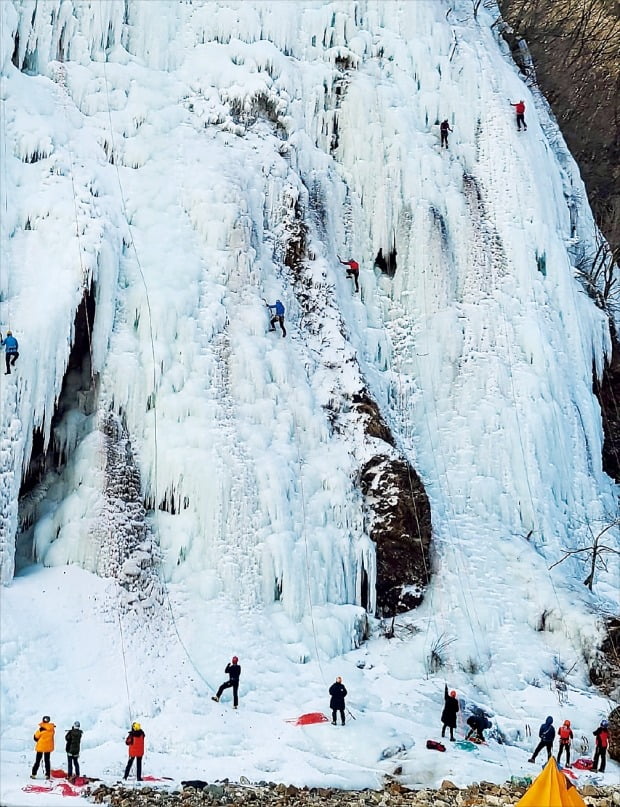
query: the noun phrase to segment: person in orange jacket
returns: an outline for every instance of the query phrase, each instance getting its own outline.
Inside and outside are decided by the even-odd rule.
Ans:
[[[50,756],[54,748],[55,725],[51,721],[48,715],[42,717],[39,727],[33,736],[35,743],[36,758],[32,768],[31,778],[35,779],[42,760],[44,760],[45,770],[45,779],[51,779],[51,767]]]
[[[566,763],[567,767],[570,767],[570,754],[571,742],[573,739],[573,734],[570,720],[565,720],[562,726],[558,729],[559,747],[557,755],[557,763],[560,764],[562,755],[564,752],[566,756]]]
[[[135,758],[136,761],[136,775],[138,781],[142,781],[142,758],[144,754],[145,734],[138,722],[133,722],[125,742],[128,747],[129,758],[125,770],[123,779],[127,780]]]

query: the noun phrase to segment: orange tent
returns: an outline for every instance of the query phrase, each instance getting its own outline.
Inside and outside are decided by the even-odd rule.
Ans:
[[[573,784],[558,769],[555,759],[551,757],[541,774],[536,778],[526,793],[517,803],[514,807],[587,807],[584,801]]]

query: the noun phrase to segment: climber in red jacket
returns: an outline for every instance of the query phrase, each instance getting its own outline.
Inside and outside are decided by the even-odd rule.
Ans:
[[[139,723],[133,721],[131,729],[127,736],[125,742],[128,747],[128,760],[123,777],[126,781],[133,765],[134,759],[136,760],[136,773],[138,782],[142,780],[142,759],[144,755],[145,739],[145,734]]]
[[[520,102],[515,103],[511,103],[511,106],[515,107],[516,115],[516,119],[518,130],[521,131],[521,123],[523,126],[524,130],[527,130],[527,125],[524,120],[525,104],[523,100],[518,101]]]
[[[351,259],[348,261],[344,261],[338,256],[340,263],[349,267],[347,270],[346,275],[348,277],[353,277],[355,284],[355,288],[356,292],[359,292],[359,283],[358,279],[359,273],[359,264],[355,260]]]

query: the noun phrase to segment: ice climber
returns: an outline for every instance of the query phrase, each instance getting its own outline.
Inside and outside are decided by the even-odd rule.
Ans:
[[[342,679],[339,675],[329,689],[330,699],[330,708],[332,711],[332,724],[336,726],[337,718],[337,712],[340,712],[341,724],[345,726],[345,698],[348,694],[346,689],[342,682]]]
[[[353,258],[348,261],[344,261],[338,256],[340,263],[348,267],[346,274],[347,278],[351,277],[354,279],[356,292],[359,292],[359,265]]]
[[[82,732],[79,721],[75,721],[72,727],[65,735],[68,772],[68,776],[70,779],[75,771],[75,776],[79,776],[80,772],[78,756],[79,757]]]
[[[43,716],[38,728],[33,737],[36,744],[35,747],[36,755],[31,774],[31,778],[35,779],[42,759],[44,760],[45,772],[45,779],[51,779],[51,766],[50,757],[51,753],[54,749],[55,724],[52,723],[49,716]]]
[[[520,102],[515,103],[511,103],[511,106],[515,107],[516,115],[516,119],[518,131],[522,130],[521,129],[521,125],[523,125],[523,129],[527,131],[527,125],[524,120],[525,104],[523,100],[518,101]]]
[[[466,721],[470,729],[465,738],[467,740],[471,739],[475,733],[474,741],[484,742],[485,738],[483,732],[486,729],[491,728],[492,724],[484,715],[472,715]]]
[[[570,750],[573,737],[570,720],[565,720],[562,726],[558,729],[559,747],[557,755],[557,763],[560,764],[563,751],[566,756],[566,763],[567,767],[570,767]]]
[[[547,716],[545,723],[541,724],[539,731],[539,736],[540,740],[534,752],[528,761],[532,763],[535,762],[537,755],[543,748],[547,748],[547,758],[550,759],[552,755],[552,748],[555,737],[555,729],[553,725],[553,716]]]
[[[127,780],[133,764],[136,759],[136,777],[138,781],[142,781],[142,759],[144,755],[145,738],[145,734],[139,722],[133,722],[131,729],[126,738],[125,743],[128,747],[129,758],[124,773],[124,779]]]
[[[609,745],[610,735],[607,720],[602,720],[599,727],[593,733],[595,737],[595,751],[592,770],[595,772],[605,773],[607,749]]]
[[[441,716],[442,728],[442,732],[441,736],[444,737],[446,728],[450,728],[450,740],[454,742],[454,730],[457,725],[457,714],[459,711],[459,704],[456,691],[449,691],[446,683],[444,694],[444,707]]]
[[[285,308],[282,302],[278,299],[273,305],[266,305],[274,313],[270,320],[270,331],[275,331],[275,326],[276,322],[279,323],[282,332],[282,336],[286,337],[286,330],[284,324],[284,320]]]
[[[1,340],[1,333],[0,336],[0,345],[5,346],[5,353],[6,369],[5,374],[11,374],[11,366],[14,366],[19,356],[17,339],[13,336],[11,331],[9,329],[5,338]]]
[[[445,144],[445,148],[448,149],[448,132],[454,131],[450,128],[448,119],[446,119],[441,122],[440,126],[441,146],[442,148]]]
[[[232,687],[233,691],[233,708],[237,710],[238,704],[238,694],[239,682],[241,671],[237,656],[233,656],[231,662],[226,665],[225,671],[229,676],[229,680],[221,684],[215,696],[212,696],[212,700],[219,702],[221,695],[225,689]]]

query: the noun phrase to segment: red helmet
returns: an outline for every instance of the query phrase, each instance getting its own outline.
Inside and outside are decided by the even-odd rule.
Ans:
[[[232,658],[232,662],[235,664],[238,663],[238,658],[237,656],[233,656]]]
[[[450,697],[455,698],[457,694],[455,690],[450,691]]]

